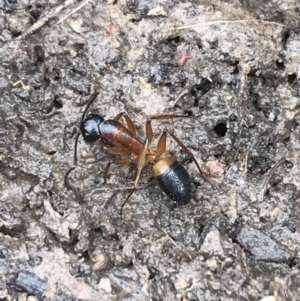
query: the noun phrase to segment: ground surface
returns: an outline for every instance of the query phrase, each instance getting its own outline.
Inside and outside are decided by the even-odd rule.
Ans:
[[[300,238],[300,162],[299,158],[300,140],[299,114],[300,58],[299,3],[295,1],[212,1],[131,0],[88,2],[74,14],[69,13],[84,2],[66,1],[67,6],[60,10],[61,1],[2,0],[0,4],[0,184],[0,300],[210,300],[263,300],[267,301],[299,300],[300,292],[299,260]],[[224,170],[223,176],[214,179],[220,186],[215,188],[201,178],[194,164],[186,164],[193,183],[193,198],[187,206],[177,207],[165,197],[153,180],[151,166],[145,166],[139,189],[124,208],[122,220],[119,214],[120,206],[128,194],[135,177],[135,166],[113,167],[107,186],[102,183],[103,172],[110,156],[102,151],[98,143],[91,145],[79,141],[79,160],[76,168],[70,175],[71,190],[64,185],[64,175],[73,165],[74,143],[82,113],[92,93],[97,91],[100,95],[90,109],[112,119],[119,111],[126,111],[136,124],[141,140],[145,137],[146,115],[165,113],[191,113],[197,117],[174,120],[174,124],[154,121],[155,142],[164,128],[171,130],[190,148],[200,163],[219,162]],[[179,146],[169,139],[168,148],[171,155],[181,160],[185,157]],[[29,29],[38,21],[48,17],[49,21],[34,30]]]

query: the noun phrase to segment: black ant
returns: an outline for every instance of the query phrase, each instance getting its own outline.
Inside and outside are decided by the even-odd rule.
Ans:
[[[191,117],[186,115],[167,114],[148,117],[146,123],[146,138],[144,142],[136,137],[136,128],[133,122],[124,112],[120,113],[113,119],[105,120],[101,115],[95,114],[90,114],[85,118],[87,111],[99,94],[95,93],[91,97],[90,101],[83,114],[80,126],[80,132],[76,138],[75,144],[74,163],[77,164],[77,149],[78,139],[81,134],[86,142],[90,143],[99,140],[111,143],[114,147],[105,149],[108,153],[123,155],[130,155],[126,158],[114,158],[109,161],[104,172],[104,183],[106,183],[111,164],[125,165],[135,161],[137,168],[137,174],[133,188],[122,205],[120,214],[122,214],[123,207],[137,188],[141,173],[147,160],[152,164],[154,175],[160,188],[171,200],[180,205],[185,205],[190,201],[192,189],[191,181],[188,173],[181,163],[170,157],[162,157],[166,150],[166,141],[168,133],[189,157],[189,160],[195,163],[201,175],[205,178],[197,161],[191,151],[172,133],[165,129],[159,139],[157,145],[156,150],[151,150],[149,146],[153,138],[153,132],[151,122],[153,120],[172,119],[178,117]],[[75,167],[66,172],[65,183],[68,184],[67,178],[69,174]],[[127,127],[118,121],[124,116]]]

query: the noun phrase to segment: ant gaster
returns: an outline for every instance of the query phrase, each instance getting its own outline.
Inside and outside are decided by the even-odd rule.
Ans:
[[[80,126],[80,132],[77,137],[75,144],[74,163],[77,164],[77,149],[78,139],[81,133],[86,142],[94,142],[98,140],[109,142],[115,147],[104,149],[113,154],[128,155],[128,158],[114,158],[109,161],[104,172],[104,183],[106,183],[111,164],[125,165],[135,161],[137,168],[137,174],[133,188],[122,205],[120,213],[121,215],[124,206],[128,200],[137,188],[142,170],[147,160],[152,164],[154,175],[161,190],[173,201],[180,205],[185,205],[190,201],[192,189],[191,181],[188,173],[184,167],[176,160],[170,157],[162,157],[166,150],[166,141],[168,133],[196,165],[201,175],[203,176],[199,164],[190,150],[171,132],[164,130],[159,139],[157,145],[156,150],[151,150],[149,146],[153,138],[153,133],[151,120],[155,120],[172,119],[178,117],[190,117],[186,115],[167,114],[148,117],[146,123],[146,138],[144,142],[136,137],[136,128],[133,122],[124,112],[119,114],[113,119],[105,120],[101,115],[95,114],[90,114],[85,118],[87,111],[99,94],[95,93],[91,97],[90,101],[83,114]],[[127,129],[119,120],[124,117],[127,125]],[[67,172],[67,176],[73,168]]]

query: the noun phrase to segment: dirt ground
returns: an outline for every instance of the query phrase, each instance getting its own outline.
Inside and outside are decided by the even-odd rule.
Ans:
[[[300,126],[300,96],[300,2],[295,0],[251,1],[232,1],[112,0],[105,1],[45,0],[0,0],[0,7],[0,238],[0,301],[52,300],[124,300],[299,301],[300,291],[299,257],[300,247]],[[111,155],[104,152],[101,143],[88,144],[80,137],[78,145],[78,163],[69,176],[69,186],[64,183],[65,173],[73,166],[75,142],[83,112],[91,96],[95,91],[100,94],[88,111],[100,114],[109,120],[124,110],[134,120],[141,140],[145,140],[145,122],[148,115],[167,114],[186,114],[192,117],[153,122],[155,138],[150,147],[155,149],[158,138],[165,128],[176,133],[208,173],[208,166],[219,166],[217,177],[207,176],[218,184],[215,188],[201,177],[195,163],[186,164],[193,186],[192,201],[184,206],[178,206],[167,198],[156,184],[151,166],[146,164],[138,189],[125,206],[121,218],[119,209],[133,186],[136,173],[135,165],[112,166],[108,183],[103,185],[103,173]],[[167,143],[169,155],[181,160],[186,157],[182,149],[170,138]]]

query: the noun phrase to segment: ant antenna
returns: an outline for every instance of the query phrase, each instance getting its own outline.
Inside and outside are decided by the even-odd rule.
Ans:
[[[88,110],[99,94],[100,93],[96,92],[95,93],[91,95],[89,102],[84,111],[81,118],[81,122],[83,122],[86,116],[86,114]],[[81,133],[80,134],[80,130],[76,137],[75,141],[74,150],[74,165],[77,165],[77,161],[78,157],[77,152],[78,141]]]
[[[76,167],[72,167],[72,168],[68,170],[68,171],[65,175],[64,180],[64,184],[69,190],[73,190],[74,192],[74,189],[70,183],[68,179],[69,175],[75,168]]]
[[[75,141],[74,152],[74,165],[77,165],[77,160],[78,156],[77,155],[77,151],[78,141],[81,133],[79,132],[76,137]]]
[[[122,217],[123,209],[123,208],[133,193],[135,192],[136,188],[133,188],[130,193],[127,197],[125,201],[123,203],[120,210],[120,214]]]
[[[96,92],[95,93],[91,95],[90,100],[83,113],[81,120],[82,121],[84,120],[87,112],[89,108],[95,100],[99,94],[100,93]]]

